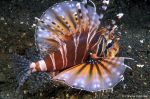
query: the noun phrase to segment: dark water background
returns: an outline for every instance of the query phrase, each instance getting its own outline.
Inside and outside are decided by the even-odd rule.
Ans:
[[[62,99],[92,99],[95,97],[98,99],[120,99],[124,98],[125,99],[132,98],[137,99],[135,98],[142,99],[140,98],[150,99],[150,1],[146,0],[111,0],[111,3],[103,21],[104,21],[108,18],[113,18],[117,13],[122,12],[125,14],[121,21],[122,29],[122,37],[120,42],[121,48],[118,56],[123,56],[130,57],[135,59],[135,61],[126,61],[126,65],[127,64],[132,67],[132,70],[127,69],[124,75],[125,77],[124,81],[119,83],[114,89],[113,93],[109,92],[103,92],[105,93],[100,92],[96,94],[92,93],[81,91],[69,88],[65,86],[61,86],[55,87],[53,82],[47,82],[47,77],[42,75],[41,73],[35,74],[30,79],[30,81],[28,81],[23,89],[23,94],[19,96],[15,93],[16,84],[15,75],[13,71],[12,66],[9,62],[8,57],[9,53],[15,52],[22,55],[26,55],[28,49],[33,50],[33,53],[35,49],[34,40],[34,29],[33,24],[36,24],[35,17],[40,17],[42,13],[49,7],[57,2],[64,1],[62,0],[0,0],[0,99],[49,99],[53,98]],[[44,81],[43,84],[40,83],[41,79]],[[38,78],[34,76],[39,75]],[[93,0],[96,2],[99,0]]]

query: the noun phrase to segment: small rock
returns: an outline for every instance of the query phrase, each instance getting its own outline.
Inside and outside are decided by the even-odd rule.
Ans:
[[[13,49],[11,48],[9,48],[9,53],[12,53],[13,51]]]
[[[42,95],[44,94],[40,93],[40,97],[44,96]]]
[[[141,42],[139,43],[144,43],[144,39],[143,39],[139,41]]]
[[[143,68],[145,66],[142,64],[137,64],[137,67]]]
[[[124,83],[123,88],[126,89],[127,85],[125,84]]]
[[[10,96],[8,92],[6,95],[8,98]]]
[[[142,84],[147,85],[147,83],[145,82]]]
[[[69,94],[66,94],[66,97],[69,97]]]
[[[37,17],[35,17],[35,20],[39,21],[41,20]]]
[[[37,26],[35,25],[37,24],[32,24],[31,28],[32,26],[32,28]]]
[[[122,13],[118,13],[120,14],[117,14],[118,19],[122,18],[124,14]]]
[[[132,48],[129,44],[127,52],[130,53],[132,50]]]
[[[126,34],[127,34],[127,31],[123,32]]]
[[[27,33],[22,33],[21,38],[23,38],[26,34]]]
[[[24,22],[20,22],[20,24],[24,24]]]
[[[115,20],[111,20],[111,22],[114,26],[116,23],[116,21]]]
[[[23,93],[26,94],[27,94],[27,90],[24,90]]]
[[[9,64],[7,65],[9,69],[12,68]]]
[[[3,17],[1,17],[0,20],[2,20],[2,21],[6,19]]]
[[[130,45],[127,47],[131,49],[132,48]]]

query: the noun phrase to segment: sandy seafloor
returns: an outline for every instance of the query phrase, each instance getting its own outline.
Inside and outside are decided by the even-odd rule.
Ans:
[[[33,24],[36,24],[35,17],[40,17],[42,13],[49,7],[56,3],[61,1],[59,0],[0,0],[0,99],[79,99],[94,99],[92,98],[101,99],[150,99],[150,9],[150,5],[148,0],[143,0],[139,1],[135,0],[112,0],[112,1],[103,21],[104,21],[108,18],[113,18],[113,16],[119,12],[123,12],[124,16],[121,21],[120,25],[122,25],[122,35],[120,43],[120,51],[118,55],[119,56],[131,57],[135,61],[129,60],[124,62],[134,70],[126,69],[124,76],[124,81],[120,82],[118,85],[113,88],[113,92],[97,92],[97,94],[74,89],[63,86],[54,86],[55,84],[54,82],[50,82],[45,74],[43,74],[44,76],[40,73],[33,75],[30,79],[25,85],[21,93],[23,94],[17,95],[16,90],[15,92],[17,83],[15,78],[15,74],[12,66],[9,62],[8,55],[14,52],[25,56],[29,49],[34,51],[35,47],[34,42],[34,32],[35,28]],[[41,79],[44,82],[41,85]]]

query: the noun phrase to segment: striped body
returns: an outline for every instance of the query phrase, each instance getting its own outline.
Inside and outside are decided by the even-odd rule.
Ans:
[[[36,37],[37,43],[41,52],[43,52],[47,54],[44,59],[46,66],[48,71],[58,71],[84,62],[86,58],[88,51],[90,51],[92,46],[93,46],[97,43],[100,36],[100,33],[97,32],[100,24],[99,17],[99,15],[95,12],[93,7],[88,6],[88,8],[85,8],[84,4],[77,2],[74,1],[70,2],[64,2],[56,5],[51,8],[50,8],[42,15],[41,20],[44,22],[37,28]],[[48,50],[54,47],[54,51],[49,52],[51,51]]]
[[[29,65],[33,72],[41,71],[50,72],[57,72],[58,74],[53,76],[53,80],[62,81],[68,85],[75,88],[93,92],[110,89],[114,87],[117,83],[121,81],[123,73],[124,73],[126,66],[124,63],[124,57],[116,57],[117,52],[118,54],[119,48],[118,38],[119,37],[115,36],[115,32],[116,26],[111,27],[111,29],[104,28],[100,25],[100,21],[104,14],[97,14],[95,8],[84,4],[84,2],[88,2],[85,0],[83,3],[74,1],[63,2],[55,5],[48,9],[41,17],[36,30],[36,36],[35,34],[37,45],[41,53],[45,55],[44,59],[36,62],[33,62]],[[103,0],[103,5],[101,9],[106,10],[110,0]],[[92,3],[94,3],[90,0],[88,0]]]

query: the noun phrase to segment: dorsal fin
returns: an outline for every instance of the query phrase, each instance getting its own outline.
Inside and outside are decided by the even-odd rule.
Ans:
[[[57,49],[55,50],[59,49],[60,46],[63,46],[64,43],[69,42],[71,41],[69,40],[74,40],[75,44],[75,46],[79,46],[77,45],[79,41],[76,39],[78,39],[82,36],[86,37],[84,38],[88,37],[87,40],[84,40],[85,43],[88,44],[90,43],[92,39],[95,35],[97,30],[100,23],[99,19],[99,15],[95,12],[93,7],[89,6],[86,8],[84,4],[80,2],[72,1],[68,1],[66,2],[59,3],[53,6],[44,12],[40,19],[42,22],[43,23],[39,24],[37,29],[36,30],[36,41],[40,51],[43,53],[49,53],[49,49],[52,47]]]

